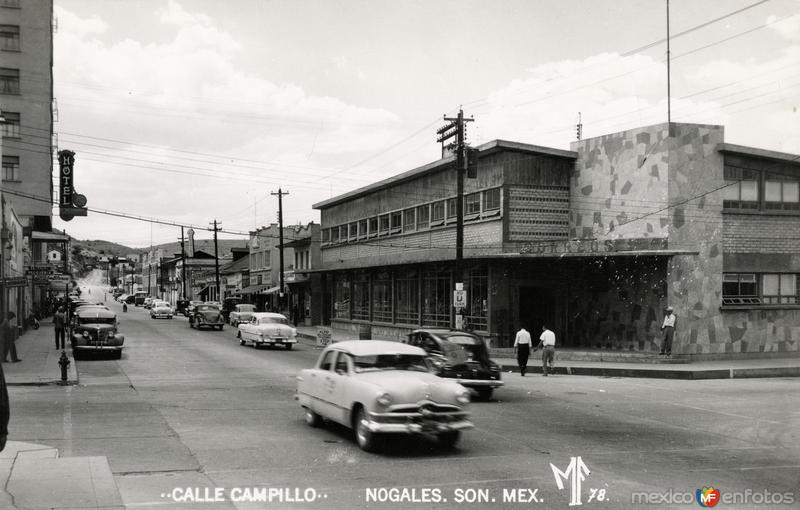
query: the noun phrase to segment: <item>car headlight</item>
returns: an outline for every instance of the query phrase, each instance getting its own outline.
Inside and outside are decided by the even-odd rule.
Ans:
[[[456,401],[461,404],[468,404],[470,401],[470,395],[468,391],[463,391],[456,396]]]
[[[113,338],[115,337],[115,333],[114,332],[110,332],[108,335],[108,338]]]
[[[83,331],[82,334],[83,337],[88,338],[89,336],[89,335],[88,331]]]
[[[377,398],[376,401],[378,404],[385,407],[390,405],[392,402],[392,397],[388,393],[384,393]]]

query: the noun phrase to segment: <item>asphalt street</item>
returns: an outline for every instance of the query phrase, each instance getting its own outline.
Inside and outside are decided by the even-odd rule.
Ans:
[[[14,440],[46,444],[60,449],[62,456],[106,455],[127,508],[152,508],[566,508],[578,498],[582,506],[604,508],[688,508],[698,503],[684,497],[706,486],[752,498],[723,508],[754,508],[754,497],[793,494],[793,505],[772,505],[775,509],[800,507],[800,440],[800,380],[791,378],[695,381],[569,376],[540,377],[505,374],[506,387],[499,389],[492,401],[471,404],[475,429],[465,433],[456,451],[441,450],[429,439],[393,437],[378,454],[361,452],[346,429],[330,425],[316,429],[308,427],[294,398],[297,372],[315,363],[319,350],[302,344],[290,351],[240,347],[230,326],[220,331],[190,329],[186,318],[151,320],[146,310],[130,306],[127,314],[114,302],[126,338],[123,359],[78,361],[79,386],[10,387],[15,412],[11,433]],[[259,488],[271,491],[272,503],[231,500],[257,497]],[[553,465],[567,475],[560,490]],[[584,475],[576,480],[567,470],[574,458],[577,472]],[[94,298],[103,299],[101,287],[86,287]]]

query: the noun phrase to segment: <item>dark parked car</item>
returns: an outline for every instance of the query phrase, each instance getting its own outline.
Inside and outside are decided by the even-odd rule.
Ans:
[[[87,354],[110,353],[116,358],[120,360],[124,341],[124,336],[118,333],[118,325],[116,313],[98,306],[85,306],[76,309],[71,339],[74,357],[78,360]]]
[[[176,301],[175,314],[181,314],[188,315],[188,311],[187,311],[189,304],[189,300],[183,299],[179,299]]]
[[[491,396],[494,389],[503,385],[500,366],[490,360],[488,350],[484,341],[481,337],[465,331],[445,329],[421,329],[410,332],[406,342],[411,345],[425,349],[437,373],[440,377],[456,379],[464,386],[475,390],[481,399],[488,400]]]
[[[195,306],[192,313],[189,316],[189,323],[190,327],[195,328],[208,327],[217,328],[221,331],[223,329],[224,321],[219,305],[206,303],[202,303]]]
[[[189,301],[185,309],[184,310],[184,315],[187,317],[191,317],[191,316],[194,312],[196,306],[205,303],[202,301],[196,300],[192,300],[190,301]]]
[[[222,305],[222,310],[221,310],[226,322],[228,322],[229,317],[231,312],[235,310],[236,306],[242,302],[241,298],[224,298]]]

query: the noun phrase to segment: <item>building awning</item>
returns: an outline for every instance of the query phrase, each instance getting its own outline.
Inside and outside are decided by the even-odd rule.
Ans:
[[[260,293],[265,294],[272,294],[277,292],[280,290],[280,286],[276,286],[267,289]]]
[[[59,242],[68,242],[70,238],[68,235],[50,232],[32,231],[31,236],[32,240],[38,241]]]
[[[196,294],[198,294],[198,296],[203,296],[203,295],[208,293],[209,291],[210,286],[206,286]]]
[[[260,284],[262,285],[251,285],[242,289],[241,292],[243,294],[256,294],[269,287],[265,284]]]

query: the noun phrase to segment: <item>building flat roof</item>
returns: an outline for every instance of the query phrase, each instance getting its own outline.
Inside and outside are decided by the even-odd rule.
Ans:
[[[312,205],[312,209],[323,209],[384,189],[415,179],[425,174],[440,170],[455,161],[455,156],[452,155],[397,175],[368,185],[332,198]],[[494,140],[476,147],[479,152],[479,158],[501,150],[513,151],[571,159],[577,159],[577,152],[502,140]]]
[[[726,143],[723,143],[718,146],[719,151],[762,158],[789,163],[793,163],[800,166],[800,155],[756,148]]]

